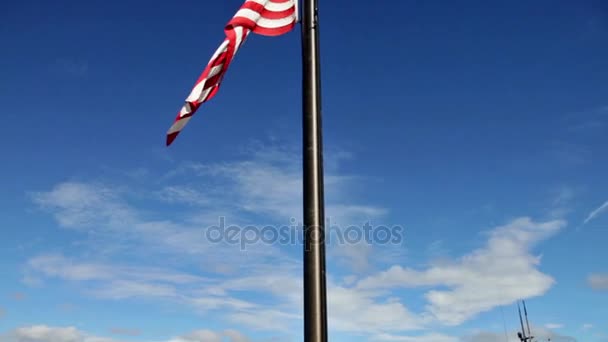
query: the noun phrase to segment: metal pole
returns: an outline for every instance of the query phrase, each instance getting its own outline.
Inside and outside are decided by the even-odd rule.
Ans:
[[[324,198],[321,113],[319,38],[317,0],[302,0],[302,19],[301,24],[302,34],[303,110],[303,197],[304,241],[304,342],[327,342],[327,314],[325,261]]]

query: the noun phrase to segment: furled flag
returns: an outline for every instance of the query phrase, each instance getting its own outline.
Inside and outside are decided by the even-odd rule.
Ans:
[[[287,33],[294,27],[297,20],[296,0],[246,0],[234,17],[228,23],[225,28],[226,38],[213,55],[191,92],[167,133],[166,144],[170,145],[202,104],[210,99],[215,95],[226,72],[237,51],[251,32],[268,36],[277,36]]]

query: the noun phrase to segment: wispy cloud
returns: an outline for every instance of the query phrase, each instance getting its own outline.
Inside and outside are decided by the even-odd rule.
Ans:
[[[55,255],[35,257],[28,262],[28,272],[34,272],[46,278],[54,278],[83,284],[82,293],[98,298],[116,300],[142,297],[168,301],[189,306],[191,310],[223,317],[227,320],[257,329],[280,330],[289,331],[289,324],[300,318],[299,310],[301,303],[301,280],[293,267],[286,264],[275,264],[271,273],[262,266],[252,269],[249,276],[210,279],[193,275],[155,268],[116,265],[78,261]],[[272,304],[255,302],[240,298],[243,293],[252,294],[257,293],[276,297]]]
[[[600,215],[608,211],[608,201],[607,201],[590,213],[588,215],[584,221],[583,224],[586,224],[592,220],[596,218]]]
[[[29,260],[30,267],[48,277],[59,278],[69,281],[86,283],[84,292],[95,297],[109,299],[118,299],[144,297],[173,301],[182,305],[186,305],[202,314],[208,313],[216,317],[222,317],[225,321],[257,330],[266,330],[288,333],[301,322],[302,290],[302,280],[299,267],[290,264],[260,265],[257,269],[251,270],[250,274],[221,278],[207,279],[191,275],[141,267],[130,267],[95,263],[79,262],[56,256],[43,256]],[[382,292],[338,285],[331,281],[328,283],[330,318],[331,326],[338,331],[377,334],[385,332],[401,332],[424,327],[425,319],[408,310],[397,297],[385,299]],[[262,303],[250,298],[256,298],[256,293],[274,299],[269,303]]]
[[[238,250],[238,246],[226,246],[226,244],[212,243],[205,238],[204,228],[217,223],[218,217],[223,214],[238,220],[240,216],[236,214],[232,217],[230,207],[223,212],[216,207],[211,207],[204,217],[199,217],[201,208],[169,208],[176,212],[167,216],[172,219],[159,218],[149,213],[146,206],[139,205],[135,194],[139,192],[135,190],[131,193],[123,187],[102,185],[97,183],[65,182],[57,185],[50,191],[33,194],[34,202],[52,213],[61,226],[81,232],[94,240],[90,242],[91,249],[97,250],[109,248],[111,253],[122,252],[148,254],[152,252],[156,254],[206,256],[206,264],[211,270],[219,265],[242,265],[246,268],[254,260],[261,262],[277,253],[273,245],[265,248],[253,246],[245,253]],[[185,200],[185,194],[172,187],[170,201]],[[163,202],[167,201],[167,197],[159,197],[157,190],[151,190],[149,198]],[[189,191],[188,198],[195,196]]]
[[[141,334],[141,332],[139,329],[125,328],[116,327],[110,329],[110,333],[115,335],[132,336],[137,336]]]
[[[114,230],[130,224],[135,220],[134,213],[124,202],[118,189],[95,183],[64,182],[56,185],[51,191],[34,193],[32,197],[35,203],[53,213],[60,225],[67,228],[78,229],[93,229]]]
[[[578,112],[570,113],[564,117],[570,131],[574,133],[578,133],[588,135],[592,133],[601,133],[608,123],[607,119],[605,115],[608,111],[608,106],[598,106]]]
[[[183,186],[167,186],[158,192],[159,199],[166,202],[171,203],[175,203],[184,205],[197,206],[204,206],[209,205],[212,200],[212,196],[207,196],[191,187]]]
[[[12,299],[16,301],[22,301],[26,299],[27,297],[24,293],[20,292],[16,292],[12,294]]]
[[[570,186],[562,186],[555,189],[552,194],[551,198],[551,202],[547,209],[550,218],[559,219],[566,217],[569,213],[573,211],[573,202],[575,198],[580,191],[578,188]]]
[[[39,272],[47,276],[63,278],[63,279],[79,281],[100,280],[115,279],[119,278],[145,282],[154,281],[177,284],[198,283],[206,281],[204,278],[183,273],[179,273],[172,271],[168,271],[156,268],[142,267],[128,267],[112,266],[99,263],[91,263],[77,262],[60,255],[44,255],[30,259],[28,263],[29,269]]]
[[[571,167],[577,167],[586,164],[592,160],[593,154],[592,150],[587,146],[583,144],[561,140],[557,141],[554,141],[549,144],[549,155],[553,156],[556,162],[564,166]]]
[[[74,77],[83,77],[87,75],[89,71],[89,64],[87,61],[74,59],[62,58],[64,59],[58,59],[53,66],[53,69],[66,75]]]
[[[587,284],[593,289],[598,290],[608,290],[608,274],[593,274],[588,276],[587,280]]]
[[[383,341],[406,342],[457,342],[461,340],[457,337],[436,333],[431,333],[429,334],[413,336],[398,335],[384,334],[379,334],[372,337],[371,341]]]
[[[173,338],[167,342],[197,342],[201,341],[210,342],[220,342],[224,341],[233,342],[248,342],[252,341],[249,337],[240,332],[236,330],[231,329],[227,329],[222,331],[202,330],[198,330],[178,337]]]
[[[99,236],[109,236],[115,241],[112,248],[119,248],[124,243],[126,250],[144,240],[158,248],[175,253],[208,254],[215,259],[229,258],[221,264],[240,265],[244,257],[243,253],[221,252],[226,250],[204,240],[203,229],[218,224],[219,217],[226,217],[228,223],[243,226],[259,222],[289,225],[293,222],[301,222],[301,205],[302,191],[301,162],[296,153],[284,148],[271,146],[265,148],[259,147],[243,160],[209,164],[193,163],[182,163],[174,170],[165,175],[159,189],[131,189],[129,185],[110,185],[98,183],[66,182],[58,184],[50,191],[33,193],[33,201],[53,214],[61,226]],[[332,225],[339,225],[343,228],[352,225],[362,225],[366,222],[382,220],[389,211],[385,208],[353,199],[351,192],[363,179],[335,171],[339,166],[333,165],[334,172],[328,172],[326,176],[326,214]],[[367,267],[373,246],[337,244],[328,252],[350,269],[361,270]],[[152,215],[141,203],[141,201],[156,201],[172,213],[163,217]],[[274,247],[265,246],[256,250],[249,251],[269,256],[277,253]]]
[[[183,177],[202,179],[208,196],[225,208],[233,207],[233,209],[268,217],[286,222],[291,218],[301,220],[302,202],[302,184],[301,161],[297,153],[289,149],[273,146],[268,147],[258,146],[246,159],[229,162],[208,164],[196,163],[184,163],[166,176],[170,178]],[[353,175],[340,173],[335,170],[327,170],[325,177],[327,217],[334,223],[346,225],[348,224],[381,217],[387,213],[387,209],[366,203],[356,203],[349,191],[362,179]],[[331,169],[338,169],[337,164]]]

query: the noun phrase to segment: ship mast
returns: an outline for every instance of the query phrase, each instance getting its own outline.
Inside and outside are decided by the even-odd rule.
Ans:
[[[519,318],[521,326],[521,332],[518,332],[518,338],[519,338],[521,342],[526,342],[528,341],[528,337],[527,339],[525,331],[524,327],[523,322],[520,305],[518,300],[517,304],[518,308]]]
[[[527,314],[527,310],[525,305],[525,301],[522,300],[522,304],[523,304],[526,322],[528,332],[526,336],[526,330],[524,327],[520,304],[519,301],[517,302],[519,317],[521,328],[521,332],[518,332],[518,338],[519,338],[521,342],[532,342],[533,338],[531,334],[530,327]]]
[[[526,323],[528,331],[528,335],[531,341],[532,337],[530,329],[530,326],[528,320],[528,316],[525,302],[526,301],[522,300],[524,311]]]

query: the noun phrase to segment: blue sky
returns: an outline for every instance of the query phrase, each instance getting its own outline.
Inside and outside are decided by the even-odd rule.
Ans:
[[[0,338],[10,342],[81,342],[302,341],[301,247],[296,243],[258,243],[245,246],[209,240],[205,233],[223,217],[229,225],[284,226],[301,220],[301,159],[300,43],[298,30],[279,37],[250,36],[233,63],[216,98],[205,104],[170,149],[164,146],[165,133],[202,69],[223,38],[223,27],[241,4],[241,0],[149,2],[134,1],[23,1],[0,6],[0,110],[5,125],[0,152],[5,156],[0,181],[0,274]],[[526,298],[533,331],[543,341],[608,341],[608,272],[606,244],[608,236],[608,63],[608,8],[603,1],[550,1],[518,2],[384,1],[372,4],[320,0],[327,217],[342,231],[351,225],[403,227],[401,243],[341,244],[333,240],[327,249],[331,341],[506,341],[514,341],[518,323],[516,301]]]

